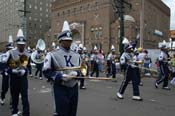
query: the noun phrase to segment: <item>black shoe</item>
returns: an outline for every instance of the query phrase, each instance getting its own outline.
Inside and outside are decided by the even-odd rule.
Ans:
[[[171,89],[167,86],[165,87],[164,87],[161,89],[169,90]]]

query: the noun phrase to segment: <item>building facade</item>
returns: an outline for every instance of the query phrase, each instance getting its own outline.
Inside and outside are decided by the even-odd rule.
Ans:
[[[73,34],[74,41],[77,43],[81,43],[89,49],[92,49],[96,45],[98,49],[102,49],[106,52],[108,52],[111,46],[114,45],[118,52],[119,44],[120,28],[119,23],[120,19],[114,10],[113,0],[58,0],[53,3],[52,8],[51,29],[47,36],[53,41],[56,40],[57,34],[61,31],[62,25],[65,20],[69,21]],[[125,8],[125,36],[130,40],[134,39],[139,32],[142,36],[140,43],[139,41],[139,46],[143,46],[143,48],[157,48],[157,43],[163,40],[169,38],[170,17],[170,9],[160,0],[139,0],[141,1],[135,0],[128,0],[128,2],[132,4],[131,8],[126,5]]]
[[[15,39],[17,32],[20,27],[20,22],[21,20],[19,15],[18,12],[19,9],[23,9],[24,8],[23,3],[22,5],[20,1],[12,0],[1,0],[0,3],[0,50],[4,49],[6,41],[7,43],[8,41],[9,34],[10,35],[12,35],[14,40]]]
[[[175,30],[171,30],[170,32],[170,36],[174,42],[175,40]]]
[[[50,29],[51,25],[50,14],[51,16],[51,10],[52,4],[50,4],[56,0],[1,0],[0,3],[0,36],[1,34],[0,43],[2,45],[0,49],[3,49],[5,42],[9,41],[8,40],[8,36],[11,35],[12,35],[14,40],[16,39],[16,35],[19,28],[22,28],[24,31],[24,35],[26,36],[27,40],[27,45],[31,47],[35,47],[36,44],[38,39],[40,38],[44,39],[44,34]],[[24,12],[25,11],[26,11],[26,15],[25,17]],[[26,2],[26,8],[25,6],[25,1]]]

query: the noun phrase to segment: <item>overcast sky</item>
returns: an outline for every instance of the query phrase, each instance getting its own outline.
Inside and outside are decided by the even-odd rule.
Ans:
[[[162,0],[165,4],[171,8],[171,21],[170,28],[171,30],[175,30],[175,0]]]

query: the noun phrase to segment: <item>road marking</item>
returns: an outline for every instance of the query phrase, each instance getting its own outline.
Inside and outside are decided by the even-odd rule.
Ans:
[[[51,88],[44,88],[46,89],[42,89],[38,92],[41,93],[50,93],[51,92]]]

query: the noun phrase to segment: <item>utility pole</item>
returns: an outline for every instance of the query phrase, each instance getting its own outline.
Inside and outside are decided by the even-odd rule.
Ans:
[[[125,12],[124,11],[125,5],[128,5],[131,10],[132,6],[132,5],[124,0],[113,0],[114,4],[114,8],[116,15],[117,13],[120,20],[120,38],[119,36],[120,40],[119,47],[120,54],[121,56],[124,51],[124,45],[122,43],[123,39],[125,35],[124,26],[124,14]]]
[[[144,32],[143,34],[144,30],[144,25],[145,27],[144,22],[144,0],[141,0],[141,4],[140,9],[141,7],[140,14],[140,47],[144,48],[143,47],[143,40]]]
[[[18,10],[18,11],[23,13],[23,29],[25,38],[27,39],[27,14],[32,12],[28,11],[27,10],[27,0],[24,0],[24,9],[22,10]],[[27,43],[28,43],[28,42],[27,41]]]

